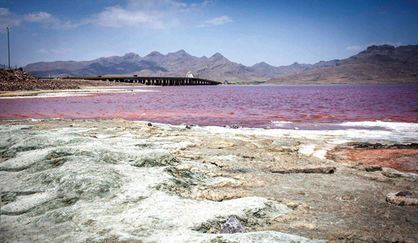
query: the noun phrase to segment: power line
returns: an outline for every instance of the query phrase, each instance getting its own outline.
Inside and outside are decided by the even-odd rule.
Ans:
[[[8,26],[6,27],[7,31],[8,45],[8,66],[9,70],[11,68],[10,59],[10,41],[9,32],[9,28]]]

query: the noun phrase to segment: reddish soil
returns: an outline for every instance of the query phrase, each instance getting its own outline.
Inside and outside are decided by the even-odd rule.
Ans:
[[[368,146],[364,146],[367,148],[358,148],[357,146],[349,145],[345,145],[343,146],[339,146],[335,149],[328,153],[328,157],[340,162],[359,162],[365,164],[370,164],[377,165],[383,167],[387,167],[395,169],[399,171],[406,172],[418,173],[418,150],[415,145],[405,145],[401,147],[395,145],[393,146],[376,146],[372,145]]]

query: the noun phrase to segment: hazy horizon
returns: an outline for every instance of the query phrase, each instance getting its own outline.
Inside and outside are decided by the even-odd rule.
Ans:
[[[118,1],[114,0],[90,1],[75,0],[71,1],[18,1],[0,0],[0,64],[7,63],[7,41],[5,26],[11,26],[11,41],[12,65],[23,66],[30,63],[41,61],[81,61],[110,56],[121,56],[130,52],[144,56],[155,50],[164,54],[183,49],[190,54],[198,57],[205,56],[209,57],[219,52],[231,61],[250,66],[263,61],[275,66],[288,65],[295,62],[308,64],[335,59],[341,59],[354,55],[373,44],[409,45],[418,43],[418,17],[415,12],[418,7],[418,1],[351,1],[347,2],[335,1],[243,1],[202,0],[198,1],[184,0],[128,0]]]

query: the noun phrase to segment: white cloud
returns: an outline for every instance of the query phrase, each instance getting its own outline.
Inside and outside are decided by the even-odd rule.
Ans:
[[[197,3],[193,3],[189,4],[189,7],[192,8],[198,8],[210,6],[212,3],[213,5],[213,0],[204,0],[203,2]]]
[[[117,27],[142,25],[154,28],[163,28],[165,27],[164,23],[160,17],[160,16],[154,14],[154,15],[148,12],[139,10],[129,10],[125,9],[120,6],[115,6],[111,7],[104,8],[106,9],[94,17],[93,23],[103,26],[110,27]]]
[[[211,5],[213,2],[213,0],[204,0],[201,4],[201,6],[205,7],[206,6]]]
[[[36,53],[41,54],[50,54],[50,52],[44,48],[42,48],[38,50],[37,49]]]
[[[24,17],[25,20],[29,22],[40,22],[47,21],[52,18],[52,15],[46,12],[37,12],[39,13],[34,13],[26,14]]]
[[[39,23],[43,25],[43,26],[47,28],[58,29],[69,29],[78,27],[81,24],[75,24],[68,20],[62,20],[54,16],[49,13],[40,11],[42,12],[40,12],[32,13],[23,15],[23,18],[25,21],[35,23]]]
[[[183,9],[189,7],[189,5],[185,3],[179,1],[169,0],[129,0],[126,8],[140,10],[140,9],[145,10],[158,10],[160,11],[174,9]]]
[[[21,22],[21,18],[17,15],[11,12],[6,8],[0,8],[0,26],[1,30],[0,31],[4,31],[4,28],[8,26],[16,26],[20,24]]]
[[[109,27],[123,27],[127,26],[132,27],[143,27],[155,29],[164,29],[178,26],[184,16],[188,15],[183,13],[203,8],[211,4],[212,0],[205,0],[199,3],[190,3],[190,4],[179,1],[171,0],[129,0],[125,6],[118,5],[107,7],[101,12],[94,15],[92,19],[87,22],[102,26]]]
[[[119,5],[111,6],[104,8],[101,12],[94,14],[87,18],[75,21],[61,19],[50,13],[44,11],[28,13],[23,15],[18,15],[11,12],[5,8],[0,8],[0,27],[11,26],[16,26],[25,22],[39,24],[45,28],[63,30],[76,28],[82,25],[91,24],[108,27],[143,27],[155,29],[164,29],[179,26],[182,18],[188,15],[183,13],[203,8],[211,4],[213,0],[203,0],[197,3],[186,3],[182,1],[172,0],[127,0],[123,6]]]
[[[23,22],[38,23],[42,24],[45,28],[60,29],[68,29],[77,27],[81,24],[75,24],[68,20],[66,21],[60,19],[47,12],[36,12],[23,15],[18,15],[5,8],[0,8],[0,27],[4,28],[6,26],[17,26]]]
[[[40,54],[47,55],[53,54],[58,55],[70,54],[74,52],[75,51],[71,48],[63,48],[57,47],[59,48],[52,48],[48,49],[46,48],[42,48],[36,51],[36,53]]]
[[[223,16],[222,16],[207,20],[201,25],[199,27],[215,26],[220,25],[224,25],[224,24],[232,22],[232,19],[229,17],[225,15]]]
[[[365,49],[364,46],[360,45],[352,45],[354,46],[350,46],[346,47],[346,50],[351,51],[359,51]]]

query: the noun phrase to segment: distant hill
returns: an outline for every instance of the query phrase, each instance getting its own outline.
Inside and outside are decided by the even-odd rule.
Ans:
[[[159,76],[184,76],[189,70],[197,77],[221,81],[226,80],[236,82],[265,81],[276,76],[283,75],[293,74],[325,66],[335,66],[336,61],[322,62],[313,65],[309,64],[301,64],[295,63],[291,65],[275,67],[263,62],[251,66],[247,66],[230,61],[221,54],[217,53],[210,57],[196,57],[189,54],[185,50],[181,50],[176,52],[165,55],[155,51],[143,57],[134,53],[130,53],[120,56],[104,57],[89,61],[81,61],[79,62],[73,61],[40,62],[27,65],[24,69],[37,77],[76,76],[92,76],[103,75],[101,76],[120,75]]]
[[[263,62],[258,63],[252,66],[247,66],[230,61],[221,54],[217,53],[210,57],[195,57],[182,50],[164,55],[156,51],[142,57],[134,53],[128,53],[123,56],[102,57],[94,60],[77,62],[73,61],[40,62],[31,64],[24,67],[26,71],[38,77],[75,76],[95,76],[100,75],[104,76],[117,75],[160,76],[184,76],[189,70],[197,77],[220,81],[228,80],[230,82],[245,83],[259,81],[266,81],[271,84],[294,83],[380,83],[403,82],[417,82],[418,64],[418,45],[395,47],[388,45],[371,46],[358,54],[349,58],[341,60],[322,61],[314,64],[302,64],[296,63],[286,66],[280,66],[276,67]]]
[[[335,66],[314,69],[290,75],[280,76],[271,79],[266,83],[275,84],[284,84],[295,83],[304,84],[327,83],[403,83],[418,82],[418,45],[401,46],[397,47],[386,45],[371,46],[358,54],[343,60],[337,61]]]

